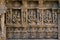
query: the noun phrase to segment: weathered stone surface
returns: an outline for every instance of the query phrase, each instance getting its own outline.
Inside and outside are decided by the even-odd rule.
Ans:
[[[2,14],[1,17],[1,26],[2,30],[1,28],[2,32],[2,36],[3,40],[60,40],[60,13],[59,8],[60,10],[59,6],[60,2],[59,3],[60,0],[59,1],[55,0],[49,0],[51,1],[47,0],[3,0],[5,1],[0,0],[0,14]],[[5,13],[7,14],[4,14]]]

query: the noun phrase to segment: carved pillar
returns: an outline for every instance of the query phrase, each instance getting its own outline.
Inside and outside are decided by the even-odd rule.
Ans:
[[[60,12],[58,13],[58,40],[60,40]],[[60,11],[60,10],[59,10]]]
[[[59,1],[59,9],[60,7],[60,0]]]
[[[1,22],[2,34],[2,40],[6,40],[6,28],[4,22],[5,19],[3,18],[5,17],[4,14],[6,12],[5,8],[6,10],[5,4],[5,0],[0,0],[0,12],[1,18]]]
[[[27,0],[22,0],[23,5],[22,12],[22,23],[24,27],[27,27]]]
[[[6,40],[6,28],[4,22],[5,19],[4,16],[5,18],[4,14],[5,13],[1,14],[1,22],[2,34],[2,39],[5,40]]]

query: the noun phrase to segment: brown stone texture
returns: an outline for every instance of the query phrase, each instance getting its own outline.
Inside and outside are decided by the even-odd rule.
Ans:
[[[60,40],[60,0],[0,0],[0,12],[1,10],[0,15],[0,39],[3,40]]]

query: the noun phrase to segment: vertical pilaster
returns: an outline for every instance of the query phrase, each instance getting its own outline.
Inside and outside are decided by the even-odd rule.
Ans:
[[[57,1],[59,1],[59,5],[58,16],[58,40],[60,40],[60,0]]]
[[[5,4],[5,0],[0,0],[0,6],[1,4],[0,8],[1,12],[0,11],[1,15],[1,22],[2,34],[2,40],[6,40],[6,28],[4,23],[5,19],[5,17],[4,13],[6,12],[5,7],[6,9]]]
[[[58,13],[58,40],[60,40],[60,12]],[[59,10],[60,11],[60,10]]]
[[[23,17],[22,15],[23,19],[22,17],[23,21],[22,19],[23,26],[25,26],[26,28],[27,24],[27,0],[22,0],[23,6],[22,11],[22,13]]]
[[[41,27],[43,24],[43,9],[44,11],[43,6],[43,0],[39,0],[39,7],[38,7],[40,12],[40,10],[42,11],[40,13],[42,14],[42,20],[41,25],[42,23]]]
[[[1,15],[1,22],[2,34],[2,39],[5,40],[6,40],[6,28],[4,22],[5,18],[3,17],[5,17],[4,13],[2,14]]]
[[[59,9],[60,7],[60,0],[58,0],[59,2]]]

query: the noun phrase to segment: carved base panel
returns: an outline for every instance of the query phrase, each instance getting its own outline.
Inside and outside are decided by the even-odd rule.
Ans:
[[[57,27],[58,29],[57,24],[57,12],[54,12],[53,14],[52,10],[42,10],[44,13],[43,14],[37,11],[37,9],[29,9],[28,11],[28,15],[25,13],[21,13],[21,10],[12,10],[12,11],[11,15],[10,13],[6,14],[6,19],[7,33],[7,39],[44,39],[42,38],[47,39],[57,39],[58,37],[57,33],[58,35],[57,29],[58,31]],[[53,11],[55,11],[54,9]],[[41,23],[40,24],[40,22],[41,22]]]

